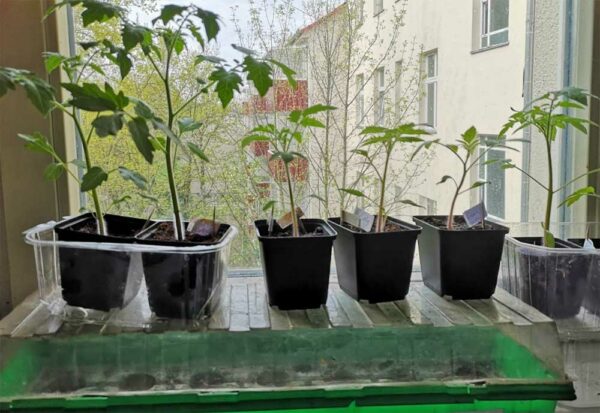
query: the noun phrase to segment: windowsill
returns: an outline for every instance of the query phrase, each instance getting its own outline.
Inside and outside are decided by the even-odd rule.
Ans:
[[[471,51],[471,54],[476,54],[500,48],[505,47],[509,45],[509,41],[495,45],[481,48],[477,49]]]

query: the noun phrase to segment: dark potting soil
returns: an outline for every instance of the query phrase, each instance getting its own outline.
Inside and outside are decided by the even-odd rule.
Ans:
[[[139,229],[133,228],[128,228],[127,226],[119,227],[114,225],[106,225],[108,235],[116,237],[132,237],[136,235],[139,231]],[[98,234],[97,223],[95,219],[89,219],[76,224],[75,224],[70,227],[71,230],[84,233],[94,234]]]
[[[453,226],[453,230],[462,231],[474,231],[494,229],[492,225],[486,223],[483,227],[480,223],[473,226],[474,227],[469,227],[462,216],[454,216]],[[447,217],[420,217],[421,220],[426,222],[439,228],[446,228],[448,221]]]
[[[282,229],[277,226],[275,226],[272,233],[268,236],[277,237],[292,237],[292,233],[293,231],[292,226],[286,227],[288,228]],[[317,226],[313,231],[307,232],[303,232],[301,226],[300,231],[300,237],[314,237],[330,235],[320,226]]]
[[[398,224],[393,222],[387,221],[383,231],[381,232],[397,232],[406,231],[407,229]],[[368,232],[360,228],[346,222],[342,221],[342,226],[351,230],[355,232],[367,233]],[[369,233],[375,232],[376,222],[374,222],[372,227]]]
[[[201,388],[206,386],[217,385],[221,385],[227,382],[225,375],[216,369],[211,369],[204,372],[197,373],[192,376],[189,384],[191,388]]]
[[[156,378],[152,375],[140,373],[134,373],[123,377],[119,383],[119,389],[125,391],[139,391],[148,390],[155,386],[156,382]]]
[[[153,232],[146,239],[162,241],[174,241],[176,237],[173,224],[172,222],[164,222],[159,224]],[[185,233],[185,240],[182,242],[201,243],[199,244],[217,242],[222,238],[226,231],[227,227],[219,224],[216,225],[219,225],[216,235],[202,236],[190,232],[186,230]]]

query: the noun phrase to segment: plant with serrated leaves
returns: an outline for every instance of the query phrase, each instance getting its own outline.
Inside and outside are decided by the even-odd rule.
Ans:
[[[509,132],[515,133],[525,128],[532,127],[538,131],[544,138],[547,158],[548,178],[545,184],[514,164],[511,160],[505,160],[501,166],[505,169],[515,168],[525,175],[543,189],[546,193],[546,202],[544,220],[542,224],[544,234],[543,239],[544,246],[551,248],[555,246],[555,239],[549,228],[554,197],[558,192],[566,189],[579,180],[600,171],[600,169],[585,172],[559,187],[555,189],[552,153],[552,145],[561,130],[571,127],[587,135],[587,125],[596,124],[587,119],[571,116],[568,111],[575,110],[582,110],[587,107],[589,98],[596,98],[584,90],[576,87],[568,87],[561,90],[549,92],[534,100],[521,111],[515,111],[503,127],[500,133],[501,136]],[[575,190],[560,203],[559,207],[563,205],[570,206],[582,198],[588,196],[597,196],[595,189],[591,186],[586,186]]]
[[[389,128],[378,126],[369,126],[363,129],[360,134],[366,137],[358,149],[352,150],[352,153],[361,156],[368,167],[375,173],[379,187],[379,196],[377,200],[354,188],[341,188],[341,191],[348,194],[366,199],[376,206],[377,212],[375,226],[375,232],[384,232],[387,216],[385,201],[386,197],[386,189],[388,184],[390,164],[394,150],[398,148],[398,144],[411,144],[423,142],[422,135],[429,135],[428,131],[412,123],[406,123],[393,128]],[[409,199],[403,199],[396,202],[417,207],[421,207]],[[376,159],[377,156],[383,156],[383,167],[377,166]]]
[[[101,232],[104,228],[96,187],[107,179],[107,173],[97,166],[92,166],[88,156],[87,146],[92,133],[84,134],[77,116],[77,109],[99,114],[91,124],[97,136],[115,135],[126,125],[137,149],[147,162],[152,163],[156,151],[164,153],[174,222],[174,232],[177,240],[184,240],[185,234],[174,175],[178,148],[208,163],[204,150],[193,142],[183,142],[187,135],[201,127],[202,123],[184,115],[184,110],[201,95],[215,93],[225,108],[244,83],[244,77],[250,80],[260,95],[264,96],[272,85],[272,65],[278,66],[295,87],[294,71],[279,62],[257,58],[249,50],[240,49],[246,56],[232,66],[220,58],[204,54],[212,42],[216,41],[220,28],[219,17],[214,13],[196,6],[164,5],[150,27],[129,21],[125,8],[95,0],[65,0],[52,7],[50,12],[65,6],[79,6],[84,27],[94,23],[102,23],[115,18],[119,22],[121,43],[117,44],[106,39],[82,43],[81,46],[90,57],[82,57],[83,53],[71,58],[52,53],[46,60],[48,66],[53,69],[60,67],[70,76],[69,82],[61,84],[71,95],[71,99],[63,105],[44,98],[48,95],[44,84],[30,86],[26,79],[16,78],[8,85],[19,84],[36,92],[29,95],[41,100],[36,106],[68,108],[82,141],[88,169],[81,190],[91,191]],[[82,73],[89,68],[103,75],[105,71],[93,60],[99,57],[116,66],[122,80],[129,75],[136,58],[145,59],[154,69],[161,82],[167,109],[165,114],[160,114],[143,101],[114,91],[108,82],[102,87],[94,83],[80,82]],[[194,54],[196,63],[209,66],[208,75],[196,79],[200,89],[176,108],[172,93],[173,81],[171,76],[184,49]],[[121,175],[139,185],[146,182],[142,176],[130,171]]]
[[[437,184],[452,183],[455,189],[453,194],[447,219],[447,229],[451,231],[454,227],[455,206],[459,196],[489,183],[489,181],[478,180],[469,186],[466,187],[469,174],[472,169],[478,167],[481,161],[489,151],[495,148],[502,148],[516,151],[516,149],[506,145],[507,142],[513,142],[520,141],[517,139],[505,140],[503,136],[493,139],[489,138],[483,139],[478,133],[477,129],[473,125],[461,135],[461,139],[456,140],[455,143],[444,143],[439,139],[425,141],[420,145],[412,156],[413,159],[418,152],[424,148],[429,148],[433,145],[440,146],[450,152],[461,163],[461,171],[458,179],[450,175],[444,175]],[[483,163],[489,164],[498,161],[497,159],[492,159]]]
[[[305,155],[299,152],[298,148],[304,141],[303,135],[307,128],[311,127],[316,128],[323,128],[325,125],[313,115],[335,109],[335,107],[317,104],[309,107],[303,110],[293,110],[288,116],[287,120],[289,125],[280,128],[271,123],[260,125],[252,129],[248,135],[244,137],[241,143],[243,149],[254,142],[268,142],[271,149],[271,155],[269,161],[274,161],[281,160],[284,166],[288,197],[290,204],[292,220],[292,236],[297,237],[300,235],[300,230],[299,219],[296,212],[296,205],[295,198],[290,171],[290,164],[299,158],[306,159]],[[274,202],[268,203],[265,209],[273,208]]]
[[[59,110],[67,115],[73,120],[76,130],[76,135],[83,151],[83,160],[76,159],[69,161],[62,158],[47,138],[38,132],[31,134],[19,134],[18,137],[25,141],[25,148],[51,156],[52,162],[44,171],[45,179],[56,180],[66,172],[80,185],[80,190],[91,195],[94,211],[97,221],[97,232],[106,235],[106,228],[103,217],[103,211],[98,194],[98,188],[108,180],[110,174],[117,172],[126,180],[131,181],[141,190],[146,190],[146,179],[138,173],[122,166],[110,171],[105,171],[97,165],[90,155],[89,146],[94,137],[105,138],[110,135],[116,135],[123,125],[123,112],[129,103],[129,98],[119,91],[115,91],[109,83],[100,86],[82,81],[86,69],[94,70],[100,74],[104,74],[101,68],[90,63],[90,54],[86,51],[72,57],[66,57],[53,53],[45,53],[45,69],[49,74],[58,69],[64,72],[68,81],[60,85],[72,95],[64,101],[60,101],[53,87],[33,73],[25,70],[10,68],[0,68],[0,96],[19,86],[25,90],[30,101],[45,117],[55,110]],[[78,109],[96,114],[95,120],[87,131],[79,120]],[[83,173],[81,180],[72,170],[69,164],[73,164],[82,169]],[[109,208],[128,199],[127,194],[118,199],[113,200]],[[110,111],[110,115],[100,114]]]

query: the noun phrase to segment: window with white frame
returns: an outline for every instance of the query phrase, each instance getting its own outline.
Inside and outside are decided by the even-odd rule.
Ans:
[[[438,64],[438,56],[437,51],[428,53],[424,55],[424,65],[425,77],[424,82],[425,92],[422,118],[425,124],[435,127],[437,123],[437,86]]]
[[[376,70],[375,75],[375,118],[374,120],[376,125],[383,125],[385,121],[385,67],[381,67]]]
[[[395,108],[396,120],[401,120],[403,112],[402,99],[402,74],[403,62],[400,60],[395,62],[395,75],[394,79],[395,83],[394,87],[395,101]]]
[[[383,0],[373,0],[374,4],[374,10],[373,14],[374,16],[377,15],[383,11]]]
[[[356,76],[356,125],[361,126],[363,121],[365,109],[364,107],[365,103],[364,96],[364,75],[360,74]]]
[[[480,8],[481,12],[480,17],[481,39],[480,47],[484,48],[496,45],[503,44],[508,42],[509,18],[509,0],[481,0],[481,4]]]
[[[478,180],[489,181],[489,183],[481,187],[481,199],[485,202],[486,208],[490,216],[501,219],[505,219],[506,176],[505,170],[502,166],[502,160],[506,159],[506,155],[504,150],[499,148],[490,149],[486,151],[489,147],[481,146],[479,150],[480,159],[479,164]],[[482,135],[482,142],[489,140],[496,140],[498,136],[488,135]]]

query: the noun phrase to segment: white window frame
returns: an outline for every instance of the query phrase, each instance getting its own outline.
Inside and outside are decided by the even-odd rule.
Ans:
[[[435,128],[437,125],[438,110],[437,112],[438,94],[438,54],[437,50],[435,50],[424,54],[424,69],[425,75],[424,84],[425,88],[424,105],[424,114],[423,118],[425,123]],[[428,105],[430,96],[429,95],[429,86],[433,84],[433,91],[434,95],[433,100],[434,103],[433,108],[433,119],[430,123]],[[434,57],[434,73],[431,77],[429,74],[429,58]]]
[[[383,12],[384,9],[383,4],[383,0],[373,0],[373,16],[376,16],[382,12]]]
[[[355,81],[356,93],[356,126],[362,126],[365,113],[365,106],[364,87],[365,89],[364,80],[364,74],[358,74]]]
[[[375,103],[374,124],[378,125],[383,126],[385,122],[385,93],[386,89],[385,84],[385,67],[380,67],[376,69],[374,78],[375,84]]]
[[[395,111],[396,119],[400,121],[402,114],[402,110],[401,106],[402,98],[402,79],[403,61],[399,60],[395,62],[395,76],[394,80],[395,82],[394,86],[395,102]]]
[[[480,187],[480,201],[485,201],[489,216],[494,219],[500,221],[504,221],[506,218],[506,173],[503,168],[505,186],[503,195],[504,209],[504,216],[493,215],[489,210],[489,206],[487,200],[487,188],[489,184],[484,185]],[[497,139],[498,137],[494,135],[484,134],[486,135],[480,135],[480,142],[484,143],[484,145],[480,145],[478,149],[478,156],[481,156],[483,151],[488,148],[485,144],[486,139]],[[479,180],[488,181],[488,165],[483,165],[483,176],[482,176],[480,166],[477,170],[477,176]],[[484,156],[479,159],[479,164],[484,163],[489,160],[488,156],[490,152],[489,150]],[[506,149],[496,147],[491,149],[492,150],[502,152],[504,153],[504,157],[506,160]]]
[[[491,13],[493,2],[496,0],[480,0],[480,47],[483,49],[496,46],[507,43],[509,41],[494,44],[490,44],[490,40],[494,35],[509,31],[509,24],[504,28],[489,32],[489,28],[491,27]],[[510,11],[510,4],[509,9]]]

